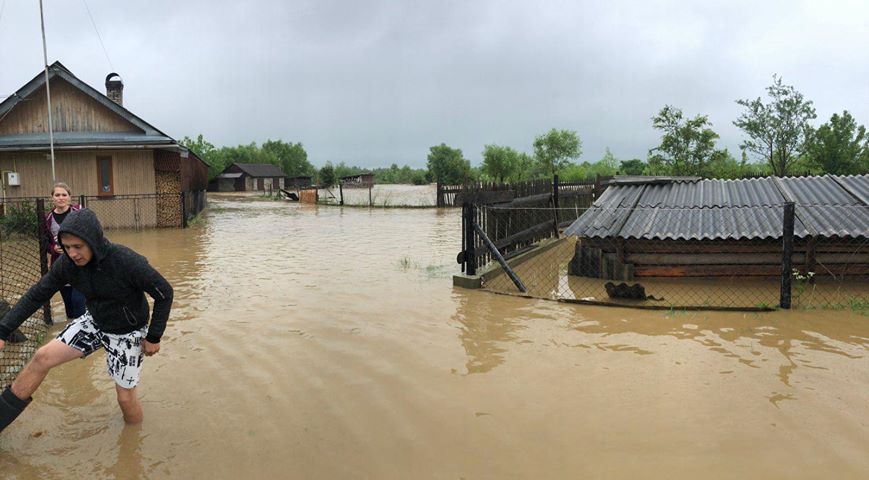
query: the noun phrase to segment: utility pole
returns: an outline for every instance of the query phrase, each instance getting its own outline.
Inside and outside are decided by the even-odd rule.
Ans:
[[[50,151],[52,178],[52,182],[56,184],[57,180],[55,170],[55,160],[53,134],[53,127],[51,101],[49,83],[49,66],[47,62],[47,52],[45,32],[43,8],[43,2],[40,0],[40,15],[43,47],[45,70],[45,83],[47,98],[48,120],[48,128],[50,144]]]

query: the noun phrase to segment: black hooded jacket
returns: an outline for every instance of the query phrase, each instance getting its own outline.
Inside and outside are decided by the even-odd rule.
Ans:
[[[165,329],[173,299],[173,288],[148,262],[146,258],[124,246],[110,243],[104,236],[102,228],[96,216],[91,210],[83,209],[69,214],[63,223],[58,235],[62,242],[63,234],[71,234],[87,242],[93,252],[93,257],[86,265],[79,267],[65,254],[53,263],[48,273],[35,284],[0,321],[0,339],[4,340],[67,283],[85,296],[87,308],[98,328],[104,333],[123,334],[138,330],[149,323],[149,308],[144,292],[148,293],[154,300],[153,314],[146,338],[150,343],[159,343]]]

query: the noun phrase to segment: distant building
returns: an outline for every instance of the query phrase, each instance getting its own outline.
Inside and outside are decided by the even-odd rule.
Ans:
[[[286,188],[291,189],[299,190],[311,186],[313,182],[313,177],[309,176],[297,176],[287,178],[285,184]]]
[[[362,173],[360,174],[340,177],[340,184],[345,188],[371,188],[374,184],[374,173]]]
[[[283,189],[286,185],[286,176],[280,168],[272,164],[255,164],[233,163],[209,182],[208,191],[218,192],[265,191]]]

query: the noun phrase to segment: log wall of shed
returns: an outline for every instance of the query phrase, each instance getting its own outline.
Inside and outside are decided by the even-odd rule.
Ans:
[[[782,246],[779,240],[678,241],[670,240],[630,240],[587,238],[577,242],[575,255],[571,262],[570,273],[575,275],[626,281],[639,277],[729,277],[780,276],[782,267]],[[799,239],[794,242],[793,267],[803,273],[808,271],[823,272],[836,275],[869,275],[869,242],[856,242],[850,239]]]

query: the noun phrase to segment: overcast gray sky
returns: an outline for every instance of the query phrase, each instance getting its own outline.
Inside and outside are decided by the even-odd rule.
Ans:
[[[741,112],[734,99],[762,97],[775,72],[816,104],[819,124],[847,108],[863,125],[869,124],[869,1],[577,1],[413,0],[208,1],[154,0],[134,2],[87,0],[111,62],[104,53],[82,0],[44,0],[49,62],[59,60],[76,75],[102,92],[105,74],[116,70],[125,82],[125,107],[176,139],[201,133],[217,146],[279,139],[302,142],[315,166],[330,161],[374,167],[396,163],[424,167],[429,147],[443,142],[461,149],[474,166],[480,164],[483,145],[495,143],[530,152],[534,137],[552,128],[576,130],[584,144],[581,160],[598,161],[609,147],[618,159],[644,158],[659,141],[649,119],[665,104],[677,105],[686,115],[707,114],[725,147],[737,156],[742,134],[731,123]],[[0,0],[0,95],[10,95],[41,70],[42,60],[38,0]]]

